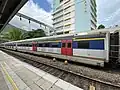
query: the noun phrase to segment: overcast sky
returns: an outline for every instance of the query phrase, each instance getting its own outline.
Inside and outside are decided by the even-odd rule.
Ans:
[[[97,0],[97,6],[98,12],[97,10],[98,20],[98,24],[103,24],[108,27],[111,26],[118,25],[116,24],[120,25],[120,0]]]
[[[107,27],[108,27],[116,25],[120,25],[120,0],[96,0],[97,2],[97,20],[99,26],[99,24],[103,24]],[[52,10],[52,0],[29,0],[23,7],[19,12],[29,16],[35,19],[40,20],[41,20],[46,23],[50,25],[52,25],[52,14],[51,16]],[[10,24],[11,24],[17,27],[28,30],[35,29],[39,28],[40,24],[39,26],[38,24],[31,22],[29,25],[28,20],[22,19],[21,22],[18,16],[16,16],[11,20]]]

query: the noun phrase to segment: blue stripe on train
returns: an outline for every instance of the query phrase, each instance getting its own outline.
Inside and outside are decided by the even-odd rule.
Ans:
[[[77,41],[73,41],[72,45],[74,49],[75,48],[78,48],[78,44]]]
[[[87,49],[93,49],[104,50],[104,40],[90,40],[89,43],[89,48]],[[78,50],[78,41],[73,41],[72,46],[74,47],[72,48],[77,48]],[[82,42],[82,41],[81,40],[81,42]],[[80,49],[81,49],[81,48],[80,47]]]
[[[89,49],[95,49],[104,50],[104,40],[93,40],[89,41]]]

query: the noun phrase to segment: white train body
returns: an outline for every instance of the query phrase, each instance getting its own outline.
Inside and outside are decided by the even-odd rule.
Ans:
[[[22,40],[18,41],[7,42],[2,44],[3,47],[11,49],[30,52],[44,55],[53,57],[58,58],[75,61],[76,62],[92,65],[97,65],[103,67],[104,67],[104,63],[109,63],[109,59],[110,59],[109,55],[110,49],[110,32],[106,32],[108,31],[104,32],[99,32],[93,33],[95,32],[88,33],[84,35],[72,35],[74,34],[64,35],[54,36],[38,38]]]

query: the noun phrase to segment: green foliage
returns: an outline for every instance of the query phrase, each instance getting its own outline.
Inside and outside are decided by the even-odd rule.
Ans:
[[[98,29],[104,29],[105,27],[105,26],[101,24],[101,25],[98,26]]]
[[[30,31],[27,32],[23,35],[24,39],[35,38],[42,37],[46,36],[44,31],[42,29],[39,29]]]
[[[25,32],[24,33],[20,30],[16,28],[12,29],[8,30],[10,31],[4,33],[4,34],[1,35],[3,40],[4,39],[5,39],[13,41],[24,39],[28,39],[33,38],[42,37],[46,36],[44,31],[41,29],[34,30]]]
[[[24,39],[23,34],[19,29],[12,29],[8,31],[9,32],[4,33],[3,38],[6,39],[14,41]]]

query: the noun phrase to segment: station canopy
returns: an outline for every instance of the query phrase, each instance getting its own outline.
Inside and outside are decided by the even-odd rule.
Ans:
[[[0,33],[2,31],[9,22],[14,16],[23,6],[28,0],[0,0]]]

